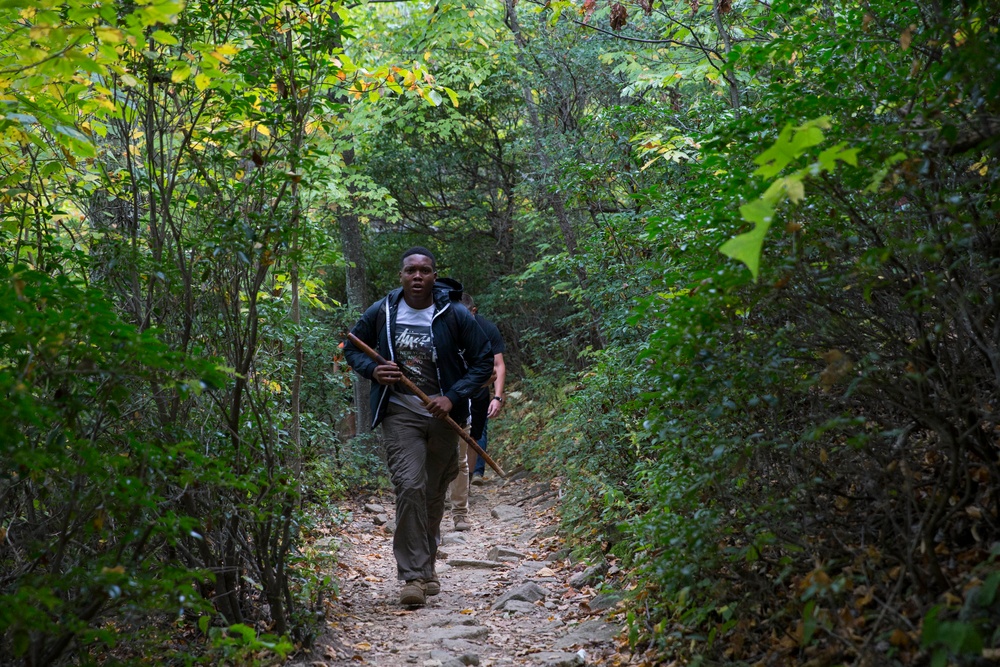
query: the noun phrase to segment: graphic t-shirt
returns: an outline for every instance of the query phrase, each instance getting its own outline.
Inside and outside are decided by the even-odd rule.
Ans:
[[[403,367],[409,378],[425,393],[432,398],[440,394],[436,362],[432,342],[431,329],[434,307],[417,310],[408,306],[405,300],[401,300],[398,307],[394,341],[396,356],[396,363]],[[410,392],[400,383],[393,386],[389,400],[421,415],[430,416],[420,398]]]

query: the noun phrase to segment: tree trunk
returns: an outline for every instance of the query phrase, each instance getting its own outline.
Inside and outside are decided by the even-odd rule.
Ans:
[[[728,56],[732,50],[731,39],[722,21],[719,0],[714,0],[712,14],[717,29],[723,41],[724,50],[728,58]],[[733,72],[723,72],[723,75],[726,80],[729,87],[730,97],[730,103],[734,111],[734,115],[736,119],[740,119],[740,95],[737,81]]]
[[[343,251],[346,263],[346,287],[348,306],[354,311],[362,311],[370,305],[371,300],[367,279],[361,229],[357,215],[352,211],[347,211],[338,215],[338,223]],[[355,375],[353,385],[356,435],[368,430],[372,421],[372,414],[369,401],[370,381]],[[354,163],[354,149],[348,149],[343,152],[344,165],[349,168]],[[349,188],[349,192],[353,193],[353,189]]]

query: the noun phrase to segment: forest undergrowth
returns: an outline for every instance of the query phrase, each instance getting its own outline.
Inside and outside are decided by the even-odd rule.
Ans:
[[[344,364],[336,346],[360,311],[398,283],[398,256],[413,244],[433,249],[440,274],[460,281],[503,332],[513,401],[490,435],[506,462],[560,475],[564,532],[578,549],[622,564],[611,583],[629,590],[630,643],[682,664],[975,665],[996,660],[1000,646],[1000,196],[1000,13],[987,0],[774,0],[711,0],[318,4],[296,0],[103,2],[12,0],[0,6],[0,392],[0,660],[6,665],[247,662],[310,645],[334,581],[305,547],[317,517],[341,498],[385,485],[377,437],[367,433],[366,389]]]

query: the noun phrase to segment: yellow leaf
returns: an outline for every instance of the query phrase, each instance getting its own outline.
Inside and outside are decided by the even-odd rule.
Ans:
[[[900,36],[899,41],[901,47],[904,51],[908,50],[912,40],[912,34],[916,27],[916,26],[912,24],[906,28]]]
[[[874,596],[872,590],[868,587],[860,587],[859,591],[864,591],[864,595],[854,602],[856,608],[860,610],[872,603]]]
[[[893,646],[900,647],[904,647],[909,645],[911,641],[909,635],[897,627],[890,636],[889,643]]]
[[[643,171],[653,164],[658,160],[659,160],[660,156],[656,156],[651,159],[644,164],[640,169],[640,171]]]
[[[822,463],[826,464],[828,461],[829,456],[827,451],[825,448],[821,448],[820,453],[820,459]]]
[[[204,91],[210,84],[210,79],[205,73],[201,73],[195,76],[195,84],[199,91]]]
[[[804,185],[801,179],[789,177],[785,179],[785,190],[790,200],[794,203],[800,202],[804,197]]]
[[[191,67],[187,65],[181,65],[172,72],[171,77],[172,82],[177,83],[183,82],[185,80],[191,75]]]
[[[103,567],[101,571],[103,575],[104,574],[114,573],[115,574],[125,574],[125,567],[120,565],[112,568]]]
[[[354,648],[361,651],[366,651],[371,650],[371,645],[367,642],[360,642],[356,644],[355,643]]]
[[[115,28],[103,27],[97,27],[95,32],[99,40],[110,43],[120,43],[124,38],[123,32]]]
[[[224,44],[217,47],[217,52],[225,56],[231,56],[236,54],[239,52],[239,48],[232,44]]]
[[[261,134],[265,136],[270,137],[271,133],[269,129],[265,126],[261,124],[256,125],[256,130]]]

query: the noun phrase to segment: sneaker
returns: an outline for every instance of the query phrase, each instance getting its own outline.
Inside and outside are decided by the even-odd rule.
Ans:
[[[483,475],[479,473],[475,473],[472,478],[471,483],[472,485],[479,486],[483,485],[485,483],[484,480]]]
[[[401,606],[423,606],[426,602],[426,584],[421,580],[407,581],[401,590],[399,601]],[[438,591],[440,589],[438,584]]]
[[[427,596],[434,596],[439,594],[441,589],[440,582],[436,574],[424,582],[425,592]]]
[[[466,531],[470,530],[471,526],[464,518],[454,518],[454,531]]]

